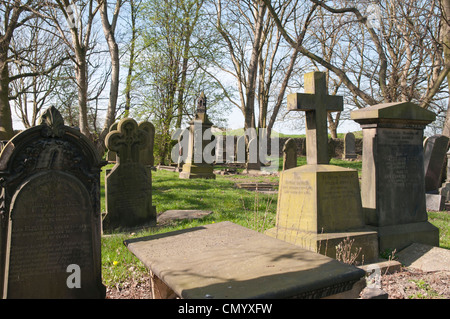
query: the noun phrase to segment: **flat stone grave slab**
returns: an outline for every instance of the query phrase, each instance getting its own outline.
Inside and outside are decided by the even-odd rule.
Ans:
[[[157,222],[159,225],[167,223],[174,220],[193,219],[199,219],[209,215],[213,213],[212,211],[196,210],[168,210],[158,215],[157,220]]]
[[[278,191],[278,183],[236,183],[235,185],[237,188],[244,189],[252,191],[266,192],[270,192],[277,193]]]
[[[341,263],[333,259],[307,250],[292,244],[273,238],[230,222],[221,222],[213,224],[140,238],[126,240],[124,243],[130,251],[146,265],[155,277],[169,287],[179,297],[189,299],[215,298],[219,299],[240,298],[322,298],[352,289],[353,285],[365,276],[365,271],[354,266]]]
[[[407,247],[396,254],[396,255],[401,263],[410,268],[419,269],[423,271],[450,271],[450,250],[442,248],[432,246],[424,244],[414,243]]]

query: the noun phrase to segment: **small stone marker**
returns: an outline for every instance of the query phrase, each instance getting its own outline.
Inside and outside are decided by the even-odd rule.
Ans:
[[[353,133],[349,132],[350,133],[346,133],[344,137],[344,154],[343,159],[353,159],[357,158],[356,149],[356,145],[355,136]]]
[[[283,147],[283,170],[287,170],[288,169],[297,167],[297,146],[294,139],[290,138],[285,142],[285,143]]]
[[[361,193],[366,224],[376,227],[378,231],[380,251],[396,249],[398,251],[414,242],[435,246],[439,246],[439,229],[427,221],[425,194],[423,140],[423,131],[426,125],[435,120],[436,115],[432,112],[424,109],[410,102],[396,102],[371,106],[351,112],[351,118],[361,125],[363,133],[363,147]]]
[[[128,240],[124,242],[128,249],[148,267],[153,274],[153,284],[157,283],[157,288],[165,286],[167,290],[172,290],[180,297],[186,299],[207,299],[298,298],[322,298],[349,290],[365,275],[365,271],[304,249],[295,245],[278,240],[230,222],[222,222],[173,232]]]
[[[328,165],[327,136],[327,110],[338,111],[342,109],[342,96],[327,96],[326,76],[323,72],[313,72],[305,75],[305,94],[292,94],[287,96],[289,109],[306,111],[307,121],[306,137],[307,141],[307,165],[286,170],[280,173],[276,227],[268,230],[266,234],[274,237],[326,255],[336,259],[336,247],[347,238],[354,240],[353,249],[362,248],[358,258],[358,262],[369,262],[378,260],[378,245],[376,232],[366,228],[364,222],[358,176],[358,172],[355,170]]]
[[[209,143],[212,143],[215,137],[212,135],[210,140],[205,140],[204,138],[206,130],[210,130],[213,125],[209,119],[206,112],[206,97],[203,92],[202,93],[197,102],[197,111],[196,118],[189,123],[189,141],[186,160],[179,175],[179,178],[186,179],[200,178],[207,179],[215,179],[215,175],[213,172],[213,164],[205,162],[204,152]]]
[[[105,298],[105,288],[102,283],[101,268],[101,225],[100,202],[100,169],[107,162],[102,162],[93,144],[78,130],[64,125],[64,121],[56,108],[51,107],[43,113],[37,126],[28,129],[15,136],[5,147],[0,156],[0,169],[1,191],[0,203],[2,220],[0,226],[0,298],[41,298],[45,299],[66,298]]]
[[[134,119],[126,118],[120,121],[116,130],[109,133],[106,137],[106,144],[109,149],[117,152],[118,161],[111,171],[105,178],[105,197],[107,213],[103,221],[103,231],[105,232],[142,226],[151,226],[156,225],[156,208],[152,204],[152,193],[151,170],[147,169],[140,161],[140,151],[147,147],[148,139],[148,135],[146,131],[139,129],[138,125]]]

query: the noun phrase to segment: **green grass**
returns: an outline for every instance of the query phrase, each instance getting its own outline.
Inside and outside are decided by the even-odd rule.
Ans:
[[[440,231],[439,235],[440,239],[439,246],[442,248],[450,249],[450,213],[446,211],[442,211],[444,212],[428,212],[429,222],[433,224],[434,226],[438,227]]]
[[[156,229],[149,229],[131,234],[127,233],[116,234],[102,237],[102,272],[104,284],[108,286],[122,285],[130,276],[138,278],[146,270],[142,263],[127,250],[123,243],[124,239],[146,236],[157,233],[171,231],[224,221],[230,221],[251,229],[262,231],[275,225],[277,194],[268,195],[240,189],[235,187],[236,182],[250,181],[254,182],[261,181],[261,176],[247,179],[233,178],[236,176],[217,176],[215,180],[195,179],[191,180],[179,179],[178,173],[160,170],[152,173],[152,199],[158,213],[173,209],[188,209],[211,210],[212,214],[200,220],[173,222],[170,226]],[[104,171],[101,176],[104,180]]]
[[[206,224],[230,221],[251,229],[262,231],[275,225],[277,199],[277,194],[268,195],[236,188],[234,184],[244,182],[278,182],[278,176],[217,175],[215,180],[205,180],[201,179],[187,180],[178,178],[178,173],[160,170],[152,173],[153,203],[156,207],[158,213],[172,209],[188,209],[211,210],[212,214],[200,220],[174,222],[165,227],[144,230],[134,233],[122,233],[102,237],[102,272],[104,284],[108,286],[121,286],[127,283],[131,278],[140,279],[147,271],[145,266],[127,250],[123,243],[124,239],[147,236],[153,234],[194,227]],[[450,214],[446,212],[429,212],[429,221],[440,229],[440,247],[450,249]],[[332,159],[329,164],[355,169],[361,172],[361,161],[352,162],[336,159]],[[105,212],[104,197],[104,170],[113,166],[108,165],[103,168],[101,179],[102,212]],[[298,157],[298,166],[306,164],[306,157]],[[272,160],[280,161],[279,157]]]

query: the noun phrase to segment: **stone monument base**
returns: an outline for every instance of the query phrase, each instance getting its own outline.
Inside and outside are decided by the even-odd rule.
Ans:
[[[365,227],[359,187],[358,172],[354,170],[326,164],[310,164],[283,171],[280,175],[276,227],[268,231],[268,235],[326,255],[336,259],[336,251],[335,247],[349,237],[355,240],[354,247],[361,247],[365,263],[378,260],[378,242],[376,232]]]
[[[439,246],[439,229],[427,221],[422,222],[376,227],[370,227],[378,232],[379,242],[379,248],[380,252],[391,251],[396,250],[397,252],[403,249],[413,243],[417,243],[435,246]]]
[[[285,241],[332,258],[336,260],[336,246],[342,243],[343,245],[345,240],[349,240],[353,241],[351,247],[351,253],[357,252],[357,249],[362,248],[356,259],[356,264],[365,264],[375,262],[379,260],[378,237],[377,232],[366,228],[346,232],[326,233],[319,234],[300,232],[294,229],[280,228],[275,227],[266,231],[265,234],[272,237]]]
[[[179,175],[179,178],[184,179],[192,179],[196,178],[211,179],[215,179],[216,177],[214,173],[213,172],[213,166],[208,164],[195,164],[185,163],[183,166],[182,170]]]

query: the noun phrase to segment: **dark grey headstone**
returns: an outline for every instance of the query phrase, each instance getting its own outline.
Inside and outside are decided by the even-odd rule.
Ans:
[[[117,230],[122,230],[138,227],[156,225],[156,209],[152,204],[151,171],[144,166],[140,161],[140,150],[147,148],[149,136],[146,131],[139,129],[138,125],[134,119],[126,118],[120,121],[116,130],[107,134],[105,143],[109,149],[117,152],[118,161],[109,174],[105,175],[105,184],[106,206],[107,213],[103,221],[103,232],[111,232]]]
[[[353,133],[349,132],[350,133],[346,133],[344,137],[344,154],[343,158],[346,159],[352,159],[357,158],[356,149],[356,145],[355,136]]]
[[[448,150],[449,138],[443,135],[435,135],[428,138],[424,141],[424,163],[425,185],[425,189],[426,193],[436,191],[441,187],[442,181],[442,176],[444,165],[445,167],[446,154]]]
[[[297,146],[294,139],[290,138],[285,142],[285,143],[283,147],[283,170],[293,168],[297,166]]]
[[[3,217],[0,230],[0,277],[1,297],[9,298],[105,298],[105,291],[101,277],[101,227],[100,204],[100,169],[103,164],[92,143],[77,130],[64,125],[63,118],[53,106],[44,113],[38,125],[15,136],[5,147],[0,157],[1,203]]]

